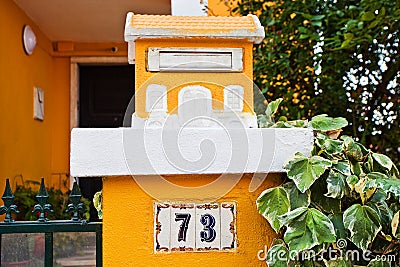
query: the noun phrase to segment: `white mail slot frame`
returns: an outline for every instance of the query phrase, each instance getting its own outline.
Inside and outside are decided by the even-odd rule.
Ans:
[[[160,71],[173,72],[239,72],[243,71],[243,48],[149,48],[147,54],[147,70],[156,72]]]

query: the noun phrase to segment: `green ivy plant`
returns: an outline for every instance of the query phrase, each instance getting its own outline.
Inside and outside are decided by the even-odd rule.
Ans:
[[[289,121],[281,120],[275,123],[272,119],[282,99],[270,103],[265,114],[258,117],[260,127],[309,127],[315,131],[314,145],[310,155],[297,154],[283,166],[287,173],[287,178],[283,185],[263,191],[256,202],[259,213],[266,219],[280,238],[274,241],[268,252],[266,261],[270,267],[295,266],[397,266],[400,247],[400,238],[399,215],[400,177],[398,169],[389,157],[369,150],[350,136],[339,136],[341,129],[347,125],[345,118],[332,118],[325,115],[314,116],[310,121]]]

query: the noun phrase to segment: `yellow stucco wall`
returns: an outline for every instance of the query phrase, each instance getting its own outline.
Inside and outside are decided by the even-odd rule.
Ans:
[[[0,42],[0,112],[2,120],[0,131],[0,196],[4,190],[5,178],[10,178],[13,190],[16,183],[22,184],[21,176],[25,180],[38,180],[45,176],[47,186],[60,187],[60,181],[66,178],[69,170],[70,116],[70,57],[75,56],[122,56],[126,59],[127,53],[127,43],[67,43],[72,50],[58,51],[57,45],[52,43],[49,39],[33,21],[12,1],[0,1],[0,34],[2,42]],[[33,119],[33,86],[39,86],[45,93],[45,120],[41,122]],[[22,44],[22,29],[25,24],[30,24],[36,35],[38,43],[31,57],[25,54]],[[118,52],[112,53],[110,49],[113,45],[118,47]]]
[[[11,1],[0,1],[0,34],[1,38],[0,47],[0,112],[1,116],[0,139],[0,192],[3,192],[5,177],[20,181],[21,174],[25,180],[32,179],[38,179],[42,176],[50,177],[51,171],[51,111],[50,99],[55,98],[53,84],[53,61],[49,53],[51,49],[51,43],[28,17]],[[41,87],[45,92],[45,120],[40,122],[33,119],[33,86]],[[32,56],[27,56],[24,52],[22,44],[22,29],[25,24],[30,24],[37,36],[38,44]]]
[[[144,192],[131,176],[113,177],[105,177],[103,183],[103,266],[172,266],[176,265],[183,266],[265,266],[265,262],[260,261],[257,256],[259,250],[264,249],[265,244],[269,246],[276,235],[263,217],[258,214],[255,202],[262,190],[278,185],[281,181],[279,174],[270,174],[261,186],[254,192],[247,192],[252,175],[246,174],[229,193],[218,200],[218,202],[237,202],[237,240],[238,246],[236,252],[190,252],[154,253],[153,240],[153,218],[154,214],[153,203],[157,201],[166,201],[182,200],[182,196],[172,190],[162,193],[165,197],[155,200]],[[192,187],[206,184],[213,181],[217,176],[213,175],[179,175],[168,177],[168,181],[183,186]],[[201,203],[213,192],[206,192],[201,195],[195,195],[185,199],[184,203],[196,202]],[[145,178],[152,179],[151,175]]]
[[[213,105],[213,109],[222,109],[223,105],[223,87],[231,84],[241,85],[245,88],[244,101],[244,112],[252,112],[253,108],[252,61],[252,43],[236,40],[221,40],[206,38],[201,38],[185,40],[181,39],[137,39],[136,42],[135,89],[135,113],[140,117],[147,117],[148,113],[145,110],[145,105],[146,89],[148,84],[161,84],[167,86],[168,113],[176,113],[178,102],[178,92],[184,86],[190,85],[194,83],[203,85],[211,91],[214,100]],[[243,60],[244,64],[242,73],[172,73],[152,72],[146,71],[146,58],[148,47],[157,47],[161,48],[166,47],[209,48],[244,48]]]

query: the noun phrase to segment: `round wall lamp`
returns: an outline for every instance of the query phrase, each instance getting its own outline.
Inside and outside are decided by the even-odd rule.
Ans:
[[[29,25],[25,25],[23,29],[23,44],[24,50],[27,55],[31,55],[32,54],[37,42],[35,33],[33,31]]]

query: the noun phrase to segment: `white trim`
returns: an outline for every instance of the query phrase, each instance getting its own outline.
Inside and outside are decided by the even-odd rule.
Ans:
[[[188,166],[178,160],[190,163],[198,161],[199,157],[210,156],[211,163],[197,173],[206,174],[231,173],[258,173],[285,172],[283,166],[297,151],[309,156],[313,142],[313,133],[311,129],[295,128],[281,129],[277,128],[247,129],[206,128],[164,129],[144,129],[122,128],[107,129],[85,128],[72,129],[71,138],[71,156],[70,167],[71,175],[77,177],[135,175],[161,175],[194,173],[179,167]],[[205,139],[208,145],[212,144],[213,149],[201,151],[199,148]],[[178,150],[171,142],[178,141]]]
[[[175,72],[180,71],[184,72],[188,71],[199,72],[239,72],[243,71],[243,48],[149,48],[147,54],[147,67],[148,71],[158,71]]]

